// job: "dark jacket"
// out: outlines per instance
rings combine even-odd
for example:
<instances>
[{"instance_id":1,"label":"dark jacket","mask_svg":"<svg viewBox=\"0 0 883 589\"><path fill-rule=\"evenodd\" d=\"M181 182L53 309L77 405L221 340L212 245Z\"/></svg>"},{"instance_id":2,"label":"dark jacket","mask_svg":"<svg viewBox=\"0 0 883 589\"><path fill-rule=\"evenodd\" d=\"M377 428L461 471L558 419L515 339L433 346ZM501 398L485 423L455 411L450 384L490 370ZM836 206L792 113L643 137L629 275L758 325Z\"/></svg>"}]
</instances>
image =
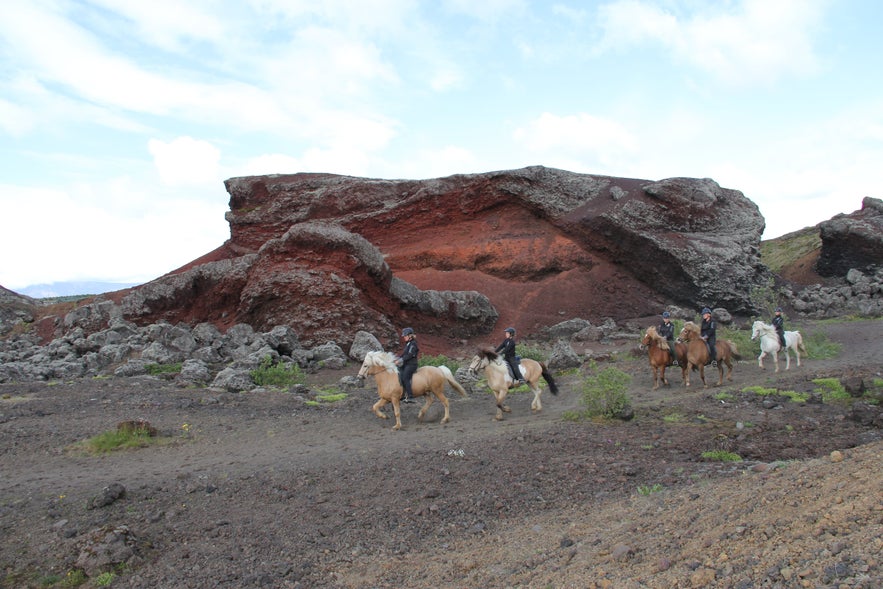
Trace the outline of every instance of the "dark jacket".
<instances>
[{"instance_id":1,"label":"dark jacket","mask_svg":"<svg viewBox=\"0 0 883 589\"><path fill-rule=\"evenodd\" d=\"M701 325L701 336L709 342L715 342L716 338L716 324L713 318L710 318L707 320L703 318Z\"/></svg>"},{"instance_id":2,"label":"dark jacket","mask_svg":"<svg viewBox=\"0 0 883 589\"><path fill-rule=\"evenodd\" d=\"M410 364L417 365L418 363L419 349L416 338L411 338L405 345L401 357L403 367Z\"/></svg>"},{"instance_id":3,"label":"dark jacket","mask_svg":"<svg viewBox=\"0 0 883 589\"><path fill-rule=\"evenodd\" d=\"M674 323L670 322L667 324L663 321L657 329L657 333L664 338L669 341L674 341Z\"/></svg>"},{"instance_id":4,"label":"dark jacket","mask_svg":"<svg viewBox=\"0 0 883 589\"><path fill-rule=\"evenodd\" d=\"M495 349L495 353L502 353L505 359L508 360L515 358L516 354L516 343L514 337L508 337Z\"/></svg>"},{"instance_id":5,"label":"dark jacket","mask_svg":"<svg viewBox=\"0 0 883 589\"><path fill-rule=\"evenodd\" d=\"M772 325L778 333L783 334L784 332L784 317L781 315L776 315L772 321Z\"/></svg>"}]
</instances>

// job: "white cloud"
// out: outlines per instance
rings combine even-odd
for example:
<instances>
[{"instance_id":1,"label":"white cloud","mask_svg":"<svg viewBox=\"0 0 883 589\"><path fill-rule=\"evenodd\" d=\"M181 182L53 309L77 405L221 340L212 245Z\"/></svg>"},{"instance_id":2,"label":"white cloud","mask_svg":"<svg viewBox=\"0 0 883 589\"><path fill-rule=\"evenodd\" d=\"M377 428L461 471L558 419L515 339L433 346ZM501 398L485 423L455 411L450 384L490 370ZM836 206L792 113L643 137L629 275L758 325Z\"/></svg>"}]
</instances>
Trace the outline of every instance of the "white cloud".
<instances>
[{"instance_id":1,"label":"white cloud","mask_svg":"<svg viewBox=\"0 0 883 589\"><path fill-rule=\"evenodd\" d=\"M561 116L543 112L537 119L529 122L526 126L516 129L512 137L530 151L545 154L556 152L562 155L579 156L602 159L618 157L635 152L637 147L635 138L631 132L617 122L583 113L569 116Z\"/></svg>"},{"instance_id":2,"label":"white cloud","mask_svg":"<svg viewBox=\"0 0 883 589\"><path fill-rule=\"evenodd\" d=\"M612 49L644 43L660 44L670 50L677 60L691 65L729 84L740 85L771 82L783 77L813 74L819 69L819 59L814 50L812 35L821 23L824 0L743 0L735 4L712 5L686 18L681 18L655 3L644 0L618 0L599 9L599 19L604 32L601 49Z\"/></svg>"},{"instance_id":3,"label":"white cloud","mask_svg":"<svg viewBox=\"0 0 883 589\"><path fill-rule=\"evenodd\" d=\"M152 156L158 173L163 183L169 186L182 186L206 184L215 184L222 180L219 162L221 154L220 150L207 141L197 140L184 135L167 143L156 139L151 139L148 143L148 149Z\"/></svg>"}]
</instances>

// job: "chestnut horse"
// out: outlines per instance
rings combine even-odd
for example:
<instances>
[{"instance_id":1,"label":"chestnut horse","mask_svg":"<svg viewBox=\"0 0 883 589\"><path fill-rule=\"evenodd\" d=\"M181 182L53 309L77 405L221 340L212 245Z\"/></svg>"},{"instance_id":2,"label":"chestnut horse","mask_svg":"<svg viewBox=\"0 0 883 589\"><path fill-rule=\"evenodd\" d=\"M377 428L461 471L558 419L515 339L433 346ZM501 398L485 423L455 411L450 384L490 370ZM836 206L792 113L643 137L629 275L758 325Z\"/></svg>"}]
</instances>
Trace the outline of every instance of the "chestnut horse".
<instances>
[{"instance_id":1,"label":"chestnut horse","mask_svg":"<svg viewBox=\"0 0 883 589\"><path fill-rule=\"evenodd\" d=\"M502 357L490 349L483 349L472 359L469 369L472 374L477 375L480 370L484 369L488 385L495 397L497 408L495 419L499 421L503 419L503 412L511 412L510 408L504 404L509 389L515 386L508 365ZM539 385L539 379L541 375L548 384L550 392L554 395L558 393L558 387L545 364L526 358L520 360L519 369L524 379L534 395L530 408L535 412L542 411L541 396L542 390Z\"/></svg>"},{"instance_id":2,"label":"chestnut horse","mask_svg":"<svg viewBox=\"0 0 883 589\"><path fill-rule=\"evenodd\" d=\"M698 369L703 385L707 388L707 384L704 375L704 367L711 362L707 344L701 337L701 326L691 321L687 321L681 331L679 338L687 342L687 350L685 387L690 387L689 377L692 370ZM719 380L716 386L722 385L724 376L723 364L728 367L727 380L732 381L732 371L733 361L741 358L735 344L728 340L718 340L715 345L717 366L719 373Z\"/></svg>"},{"instance_id":3,"label":"chestnut horse","mask_svg":"<svg viewBox=\"0 0 883 589\"><path fill-rule=\"evenodd\" d=\"M679 342L675 343L675 348L673 352L667 340L659 334L654 326L649 326L641 342L643 346L647 346L648 351L649 363L653 371L654 384L653 390L658 389L660 381L668 387L669 383L665 377L665 371L668 366L673 365L673 360L677 358L682 374L682 379L686 383L686 364L687 348L686 344Z\"/></svg>"},{"instance_id":4,"label":"chestnut horse","mask_svg":"<svg viewBox=\"0 0 883 589\"><path fill-rule=\"evenodd\" d=\"M373 351L367 353L358 374L359 378L374 375L380 399L371 407L376 416L385 420L389 417L379 410L388 403L392 403L396 422L392 430L399 430L402 426L400 416L400 402L403 392L403 388L399 379L399 370L395 363L395 356L390 352ZM444 393L444 387L446 382L463 397L467 396L466 392L453 376L449 368L442 366L422 366L412 376L412 392L415 397L425 396L427 400L417 415L420 422L436 398L444 407L444 416L440 423L448 423L450 419L449 410L449 402Z\"/></svg>"}]
</instances>

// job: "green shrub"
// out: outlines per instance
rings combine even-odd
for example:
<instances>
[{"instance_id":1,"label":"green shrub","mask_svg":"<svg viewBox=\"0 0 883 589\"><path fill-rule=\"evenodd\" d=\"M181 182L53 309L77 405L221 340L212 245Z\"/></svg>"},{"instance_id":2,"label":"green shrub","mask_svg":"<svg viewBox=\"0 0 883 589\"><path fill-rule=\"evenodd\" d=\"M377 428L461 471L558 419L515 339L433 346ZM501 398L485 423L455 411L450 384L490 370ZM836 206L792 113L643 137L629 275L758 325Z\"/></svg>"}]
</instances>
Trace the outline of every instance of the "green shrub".
<instances>
[{"instance_id":1,"label":"green shrub","mask_svg":"<svg viewBox=\"0 0 883 589\"><path fill-rule=\"evenodd\" d=\"M295 363L287 364L280 361L274 364L272 358L268 355L263 360L260 367L250 372L250 376L256 385L277 388L286 388L296 384L303 384L305 381L305 376L299 366Z\"/></svg>"},{"instance_id":2,"label":"green shrub","mask_svg":"<svg viewBox=\"0 0 883 589\"><path fill-rule=\"evenodd\" d=\"M418 362L420 367L425 366L445 366L450 369L452 373L456 373L460 366L459 362L443 355L431 356L433 355L421 355Z\"/></svg>"},{"instance_id":3,"label":"green shrub","mask_svg":"<svg viewBox=\"0 0 883 589\"><path fill-rule=\"evenodd\" d=\"M173 374L181 372L182 367L182 363L178 362L179 363L163 364L149 364L145 367L148 374L153 375Z\"/></svg>"},{"instance_id":4,"label":"green shrub","mask_svg":"<svg viewBox=\"0 0 883 589\"><path fill-rule=\"evenodd\" d=\"M105 587L110 585L116 577L116 574L112 572L105 572L100 574L95 578L95 582L96 586L101 587Z\"/></svg>"},{"instance_id":5,"label":"green shrub","mask_svg":"<svg viewBox=\"0 0 883 589\"><path fill-rule=\"evenodd\" d=\"M547 362L547 353L540 348L523 344L519 344L517 347L518 351L518 355L522 358L528 358L543 363Z\"/></svg>"},{"instance_id":6,"label":"green shrub","mask_svg":"<svg viewBox=\"0 0 883 589\"><path fill-rule=\"evenodd\" d=\"M815 359L829 359L838 356L842 348L841 344L829 340L826 334L822 332L814 332L810 334L803 334L803 339L807 352L806 356Z\"/></svg>"},{"instance_id":7,"label":"green shrub","mask_svg":"<svg viewBox=\"0 0 883 589\"><path fill-rule=\"evenodd\" d=\"M83 449L92 454L103 454L118 450L144 447L164 441L164 438L160 438L150 435L150 431L146 428L139 429L128 429L107 431L92 437L78 444Z\"/></svg>"},{"instance_id":8,"label":"green shrub","mask_svg":"<svg viewBox=\"0 0 883 589\"><path fill-rule=\"evenodd\" d=\"M639 485L637 489L639 494L644 496L649 495L653 493L659 492L663 490L663 486L658 483L649 486L647 485Z\"/></svg>"},{"instance_id":9,"label":"green shrub","mask_svg":"<svg viewBox=\"0 0 883 589\"><path fill-rule=\"evenodd\" d=\"M581 385L581 403L584 407L581 416L589 418L597 417L614 418L622 414L624 410L630 406L630 401L626 393L631 379L630 375L612 366L608 366L595 375L587 377Z\"/></svg>"},{"instance_id":10,"label":"green shrub","mask_svg":"<svg viewBox=\"0 0 883 589\"><path fill-rule=\"evenodd\" d=\"M714 450L712 451L706 451L701 454L702 458L710 461L729 462L742 462L742 457L738 454L722 450Z\"/></svg>"}]
</instances>

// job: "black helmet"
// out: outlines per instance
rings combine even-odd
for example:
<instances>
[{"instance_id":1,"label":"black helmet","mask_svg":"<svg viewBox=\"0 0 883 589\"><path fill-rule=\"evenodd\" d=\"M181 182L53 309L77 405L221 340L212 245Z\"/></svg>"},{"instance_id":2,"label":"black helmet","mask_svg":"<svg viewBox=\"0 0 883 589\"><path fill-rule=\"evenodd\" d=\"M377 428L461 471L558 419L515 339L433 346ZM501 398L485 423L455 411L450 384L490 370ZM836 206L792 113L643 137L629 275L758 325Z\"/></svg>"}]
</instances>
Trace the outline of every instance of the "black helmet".
<instances>
[{"instance_id":1,"label":"black helmet","mask_svg":"<svg viewBox=\"0 0 883 589\"><path fill-rule=\"evenodd\" d=\"M665 311L662 313L662 317L665 318L670 318L670 313L667 311Z\"/></svg>"},{"instance_id":2,"label":"black helmet","mask_svg":"<svg viewBox=\"0 0 883 589\"><path fill-rule=\"evenodd\" d=\"M516 331L514 327L508 327L503 331L514 335L516 334Z\"/></svg>"},{"instance_id":3,"label":"black helmet","mask_svg":"<svg viewBox=\"0 0 883 589\"><path fill-rule=\"evenodd\" d=\"M775 310L776 313L780 313L782 312L782 308L781 307L777 307Z\"/></svg>"},{"instance_id":4,"label":"black helmet","mask_svg":"<svg viewBox=\"0 0 883 589\"><path fill-rule=\"evenodd\" d=\"M414 335L414 330L410 327L405 327L402 332L402 336Z\"/></svg>"},{"instance_id":5,"label":"black helmet","mask_svg":"<svg viewBox=\"0 0 883 589\"><path fill-rule=\"evenodd\" d=\"M711 314L713 312L707 307L706 307L702 309L701 314L703 315L707 314Z\"/></svg>"}]
</instances>

